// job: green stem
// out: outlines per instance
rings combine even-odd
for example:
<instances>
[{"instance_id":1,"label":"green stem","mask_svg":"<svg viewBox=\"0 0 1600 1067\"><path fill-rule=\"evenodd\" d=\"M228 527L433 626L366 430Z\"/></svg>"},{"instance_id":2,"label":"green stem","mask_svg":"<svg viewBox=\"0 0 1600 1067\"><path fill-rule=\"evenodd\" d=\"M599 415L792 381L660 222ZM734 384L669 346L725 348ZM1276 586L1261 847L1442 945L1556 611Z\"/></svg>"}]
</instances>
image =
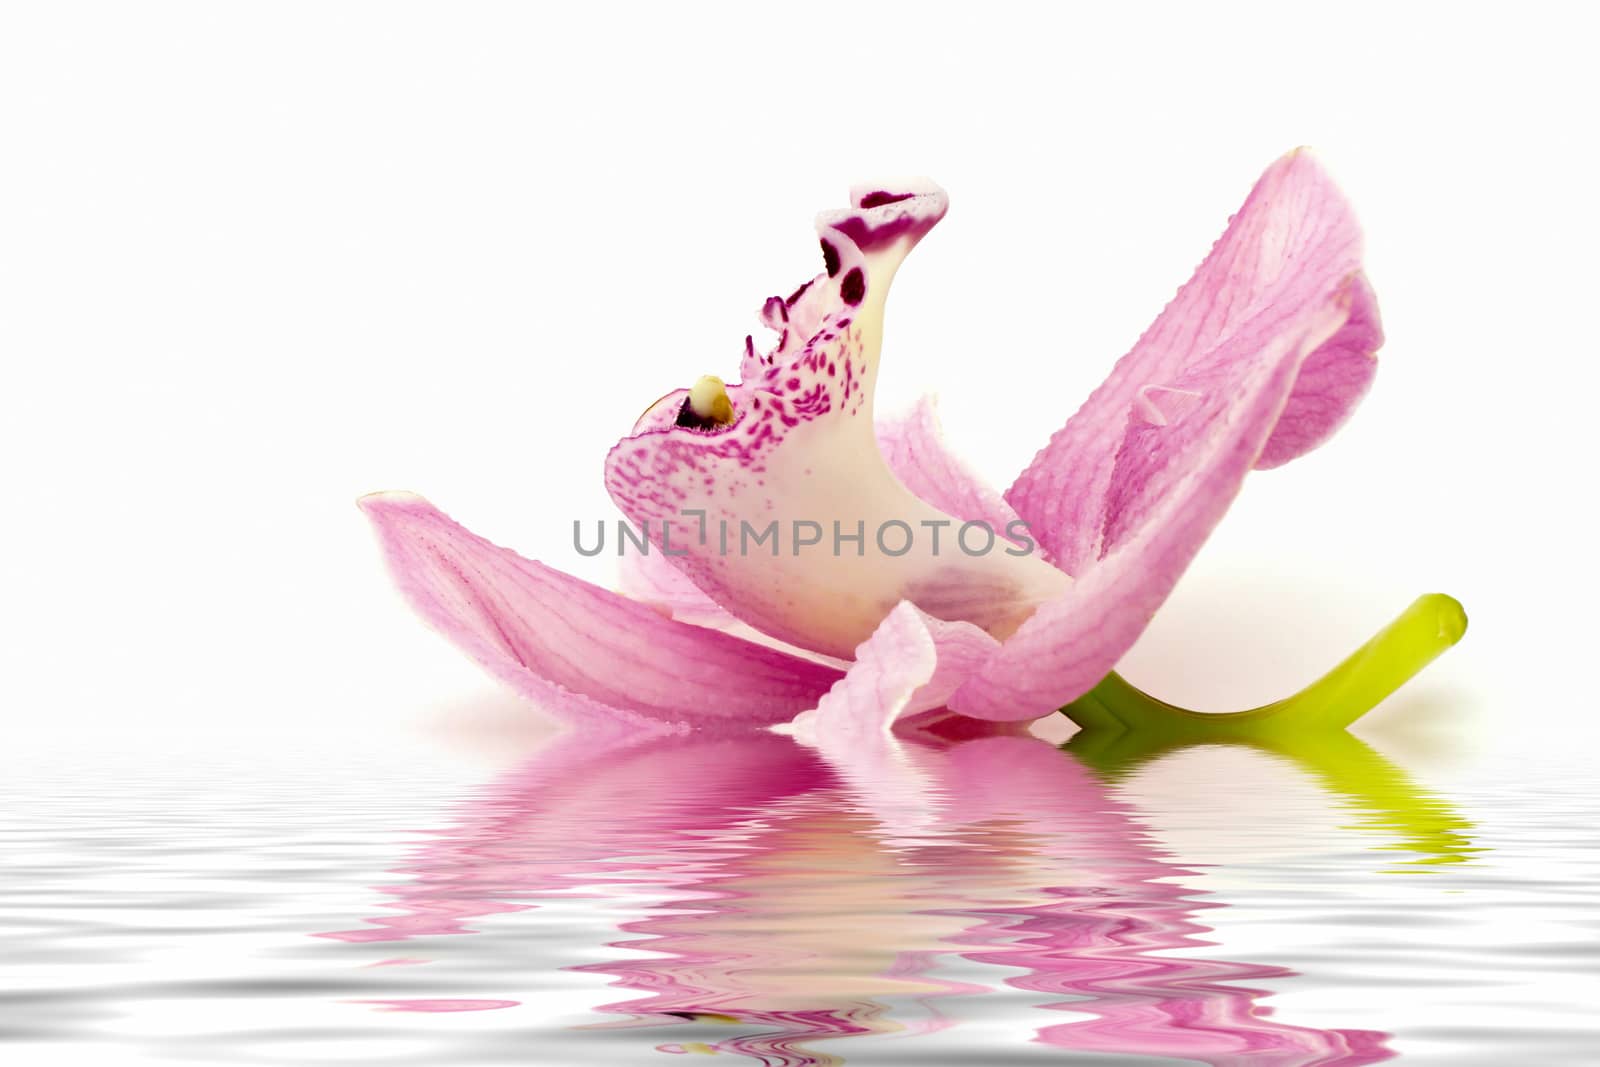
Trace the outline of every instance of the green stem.
<instances>
[{"instance_id":1,"label":"green stem","mask_svg":"<svg viewBox=\"0 0 1600 1067\"><path fill-rule=\"evenodd\" d=\"M1253 710L1228 713L1202 713L1170 705L1144 693L1113 672L1085 695L1060 710L1086 731L1131 732L1176 741L1211 739L1264 739L1343 730L1395 691L1463 636L1468 622L1459 602L1444 594L1428 594L1418 598L1406 611L1330 672L1294 696Z\"/></svg>"}]
</instances>

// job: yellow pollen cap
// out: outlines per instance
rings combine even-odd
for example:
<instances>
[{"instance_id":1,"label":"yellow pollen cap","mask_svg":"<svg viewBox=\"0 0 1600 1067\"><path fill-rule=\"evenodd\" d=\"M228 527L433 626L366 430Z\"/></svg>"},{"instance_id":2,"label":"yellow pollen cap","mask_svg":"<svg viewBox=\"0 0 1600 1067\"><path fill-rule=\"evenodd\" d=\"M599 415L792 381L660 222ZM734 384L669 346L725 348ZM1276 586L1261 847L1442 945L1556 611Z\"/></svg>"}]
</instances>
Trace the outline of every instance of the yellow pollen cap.
<instances>
[{"instance_id":1,"label":"yellow pollen cap","mask_svg":"<svg viewBox=\"0 0 1600 1067\"><path fill-rule=\"evenodd\" d=\"M726 425L734 422L734 410L723 381L715 376L707 375L702 377L691 387L688 397L689 406L696 416L719 425Z\"/></svg>"}]
</instances>

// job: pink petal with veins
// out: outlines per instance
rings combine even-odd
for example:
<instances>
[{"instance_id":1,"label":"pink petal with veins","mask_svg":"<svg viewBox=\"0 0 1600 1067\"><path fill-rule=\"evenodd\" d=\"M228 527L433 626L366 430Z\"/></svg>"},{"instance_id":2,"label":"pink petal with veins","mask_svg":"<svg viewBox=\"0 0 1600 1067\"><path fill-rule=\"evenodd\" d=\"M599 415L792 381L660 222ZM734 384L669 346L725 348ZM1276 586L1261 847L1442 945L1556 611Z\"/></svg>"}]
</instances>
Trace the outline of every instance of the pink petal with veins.
<instances>
[{"instance_id":1,"label":"pink petal with veins","mask_svg":"<svg viewBox=\"0 0 1600 1067\"><path fill-rule=\"evenodd\" d=\"M591 728L676 732L689 728L746 728L783 721L814 705L840 675L839 671L725 634L665 618L656 610L500 548L460 527L419 496L389 493L362 498L361 505L378 530L394 578L411 605L432 625L493 674L562 719Z\"/></svg>"},{"instance_id":2,"label":"pink petal with veins","mask_svg":"<svg viewBox=\"0 0 1600 1067\"><path fill-rule=\"evenodd\" d=\"M910 411L899 417L880 420L875 431L881 457L901 483L920 499L952 517L965 521L982 520L1004 537L1012 523L1022 520L997 490L987 484L947 447L938 418L935 399L924 395Z\"/></svg>"},{"instance_id":3,"label":"pink petal with veins","mask_svg":"<svg viewBox=\"0 0 1600 1067\"><path fill-rule=\"evenodd\" d=\"M951 709L976 717L1002 720L1036 718L1092 689L1136 640L1242 486L1245 475L1261 462L1296 394L1314 360L1345 386L1351 379L1336 371L1376 338L1369 291L1360 276L1360 235L1344 200L1306 155L1295 152L1269 169L1205 266L1108 381L1041 454L1009 496L1064 565L1076 566L1077 581L1065 595L1040 609L951 699ZM1304 405L1304 430L1290 427L1280 447L1288 455L1328 429L1330 412L1350 395L1342 384L1319 416ZM1156 375L1164 394L1152 398L1147 375ZM1161 417L1149 417L1152 400Z\"/></svg>"},{"instance_id":4,"label":"pink petal with veins","mask_svg":"<svg viewBox=\"0 0 1600 1067\"><path fill-rule=\"evenodd\" d=\"M992 637L968 623L937 621L906 601L895 608L860 648L845 677L835 684L816 709L797 716L790 728L796 739L817 749L847 782L861 781L873 815L899 835L914 835L928 828L932 813L925 796L931 786L913 748L904 746L890 733L896 722L945 705L951 695L997 647Z\"/></svg>"},{"instance_id":5,"label":"pink petal with veins","mask_svg":"<svg viewBox=\"0 0 1600 1067\"><path fill-rule=\"evenodd\" d=\"M702 591L685 575L670 563L662 553L653 549L648 552L625 551L619 560L619 589L627 597L657 608L676 620L717 629L729 629L738 621Z\"/></svg>"},{"instance_id":6,"label":"pink petal with veins","mask_svg":"<svg viewBox=\"0 0 1600 1067\"><path fill-rule=\"evenodd\" d=\"M896 720L942 706L999 646L992 637L970 624L937 620L904 601L883 620L870 638L857 649L854 663L813 709L794 718L795 735L837 752L886 737Z\"/></svg>"},{"instance_id":7,"label":"pink petal with veins","mask_svg":"<svg viewBox=\"0 0 1600 1067\"><path fill-rule=\"evenodd\" d=\"M1364 276L1359 275L1353 280L1350 315L1343 327L1307 358L1298 375L1293 392L1256 464L1256 469L1267 469L1287 463L1323 443L1342 425L1371 385L1378 365L1374 355L1384 342L1375 296Z\"/></svg>"},{"instance_id":8,"label":"pink petal with veins","mask_svg":"<svg viewBox=\"0 0 1600 1067\"><path fill-rule=\"evenodd\" d=\"M1115 526L1118 471L1128 445L1126 427L1131 411L1148 420L1151 402L1162 411L1161 391L1181 390L1183 381L1205 372L1215 387L1227 388L1226 374L1203 366L1230 338L1281 303L1305 304L1309 288L1320 288L1322 297L1360 273L1360 233L1345 201L1309 153L1298 149L1269 167L1202 266L1079 411L1055 435L1008 491L1005 498L1032 526L1032 531L1062 569L1080 576L1133 531ZM1276 415L1285 420L1281 433L1257 458L1265 466L1284 462L1321 442L1341 422L1370 382L1381 334L1370 289L1359 279L1353 283L1349 324L1303 362L1302 375L1287 406ZM1165 459L1187 470L1199 452Z\"/></svg>"}]
</instances>

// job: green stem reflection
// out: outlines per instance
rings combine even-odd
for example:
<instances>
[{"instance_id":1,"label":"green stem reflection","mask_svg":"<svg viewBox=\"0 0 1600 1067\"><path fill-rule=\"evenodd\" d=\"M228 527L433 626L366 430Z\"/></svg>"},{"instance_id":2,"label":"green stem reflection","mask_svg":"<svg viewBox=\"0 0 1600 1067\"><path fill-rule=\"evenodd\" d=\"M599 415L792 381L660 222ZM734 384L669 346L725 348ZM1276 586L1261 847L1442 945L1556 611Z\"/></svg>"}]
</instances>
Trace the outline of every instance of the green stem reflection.
<instances>
[{"instance_id":1,"label":"green stem reflection","mask_svg":"<svg viewBox=\"0 0 1600 1067\"><path fill-rule=\"evenodd\" d=\"M1106 779L1115 781L1162 757L1188 748L1216 744L1241 746L1289 760L1359 815L1352 827L1392 835L1392 843L1384 847L1418 854L1390 870L1394 872L1416 872L1437 865L1461 863L1482 850L1469 837L1476 828L1443 798L1418 785L1405 771L1351 734L1340 732L1300 738L1179 740L1151 738L1137 733L1085 729L1069 740L1063 749Z\"/></svg>"},{"instance_id":2,"label":"green stem reflection","mask_svg":"<svg viewBox=\"0 0 1600 1067\"><path fill-rule=\"evenodd\" d=\"M1200 713L1172 705L1145 694L1114 672L1081 698L1060 710L1082 728L1064 748L1086 765L1109 778L1121 777L1168 753L1198 745L1243 745L1288 759L1361 814L1358 826L1395 835L1393 847L1421 855L1398 869L1417 870L1419 866L1462 862L1478 851L1468 836L1473 827L1444 801L1414 784L1409 775L1345 730L1460 639L1468 623L1460 603L1441 593L1419 597L1406 611L1322 678L1290 698L1251 710L1232 713Z\"/></svg>"},{"instance_id":3,"label":"green stem reflection","mask_svg":"<svg viewBox=\"0 0 1600 1067\"><path fill-rule=\"evenodd\" d=\"M1294 696L1252 710L1228 713L1202 713L1174 706L1144 693L1113 672L1085 695L1060 710L1088 733L1134 733L1145 739L1172 742L1225 740L1266 742L1337 734L1369 711L1462 637L1468 622L1460 603L1445 594L1428 594L1418 598L1408 609L1330 672Z\"/></svg>"}]
</instances>

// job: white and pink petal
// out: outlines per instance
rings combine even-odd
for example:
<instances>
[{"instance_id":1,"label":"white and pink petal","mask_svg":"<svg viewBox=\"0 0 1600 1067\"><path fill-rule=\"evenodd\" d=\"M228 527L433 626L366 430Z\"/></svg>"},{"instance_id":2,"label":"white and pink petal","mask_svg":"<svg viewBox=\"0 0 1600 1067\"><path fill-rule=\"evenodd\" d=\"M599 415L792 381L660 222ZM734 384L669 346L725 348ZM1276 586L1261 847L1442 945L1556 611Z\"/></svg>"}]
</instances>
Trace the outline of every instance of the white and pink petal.
<instances>
[{"instance_id":1,"label":"white and pink petal","mask_svg":"<svg viewBox=\"0 0 1600 1067\"><path fill-rule=\"evenodd\" d=\"M726 389L734 416L726 423L708 422L690 408L682 391L657 402L607 458L606 485L620 508L692 582L731 614L781 641L833 656L848 656L901 600L910 600L935 618L969 621L998 638L1010 633L1037 605L1058 594L1069 580L1036 556L987 546L987 534L977 530L964 549L957 539L964 521L927 502L902 484L881 456L873 424L873 405L885 299L898 263L945 212L945 195L931 185L857 188L853 208L818 218L827 270L787 299L768 300L763 319L785 328L770 353L747 352L744 380Z\"/></svg>"}]
</instances>

